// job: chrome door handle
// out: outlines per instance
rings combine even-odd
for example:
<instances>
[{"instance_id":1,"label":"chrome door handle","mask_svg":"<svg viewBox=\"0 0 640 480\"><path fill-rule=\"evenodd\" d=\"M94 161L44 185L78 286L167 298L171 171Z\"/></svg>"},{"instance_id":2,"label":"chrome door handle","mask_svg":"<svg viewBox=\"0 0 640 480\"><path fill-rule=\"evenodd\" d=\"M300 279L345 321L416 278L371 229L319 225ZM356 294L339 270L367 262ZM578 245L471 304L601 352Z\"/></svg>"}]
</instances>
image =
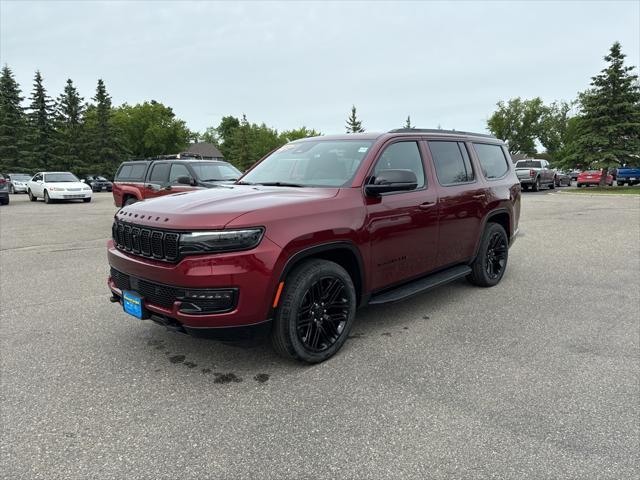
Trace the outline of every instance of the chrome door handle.
<instances>
[{"instance_id":1,"label":"chrome door handle","mask_svg":"<svg viewBox=\"0 0 640 480\"><path fill-rule=\"evenodd\" d=\"M483 199L485 198L485 194L476 194L478 195L473 195L473 198L476 199Z\"/></svg>"},{"instance_id":2,"label":"chrome door handle","mask_svg":"<svg viewBox=\"0 0 640 480\"><path fill-rule=\"evenodd\" d=\"M432 207L437 203L435 202L424 202L418 206L419 208L424 210L428 209Z\"/></svg>"}]
</instances>

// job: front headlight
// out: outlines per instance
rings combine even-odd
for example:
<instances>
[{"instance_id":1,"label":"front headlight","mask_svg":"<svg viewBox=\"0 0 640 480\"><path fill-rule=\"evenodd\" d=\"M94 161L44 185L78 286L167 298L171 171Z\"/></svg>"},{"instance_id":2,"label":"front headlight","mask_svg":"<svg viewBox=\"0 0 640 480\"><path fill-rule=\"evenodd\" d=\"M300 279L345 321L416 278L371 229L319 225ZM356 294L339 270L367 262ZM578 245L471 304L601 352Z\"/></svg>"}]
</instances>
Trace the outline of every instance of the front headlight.
<instances>
[{"instance_id":1,"label":"front headlight","mask_svg":"<svg viewBox=\"0 0 640 480\"><path fill-rule=\"evenodd\" d=\"M91 190L91 188L87 186L85 186L84 185L83 190Z\"/></svg>"},{"instance_id":2,"label":"front headlight","mask_svg":"<svg viewBox=\"0 0 640 480\"><path fill-rule=\"evenodd\" d=\"M225 230L194 232L180 235L179 246L180 254L184 255L189 254L209 252L221 252L247 250L256 247L260 242L264 233L264 228L260 227L234 230Z\"/></svg>"}]
</instances>

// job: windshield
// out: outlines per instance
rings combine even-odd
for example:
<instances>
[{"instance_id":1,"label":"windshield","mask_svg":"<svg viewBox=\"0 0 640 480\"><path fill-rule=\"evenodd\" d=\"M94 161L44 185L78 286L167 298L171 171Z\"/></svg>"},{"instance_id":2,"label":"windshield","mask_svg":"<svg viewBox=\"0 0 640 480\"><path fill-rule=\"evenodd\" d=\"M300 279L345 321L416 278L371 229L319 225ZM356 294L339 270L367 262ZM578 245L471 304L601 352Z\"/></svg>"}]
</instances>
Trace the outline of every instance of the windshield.
<instances>
[{"instance_id":1,"label":"windshield","mask_svg":"<svg viewBox=\"0 0 640 480\"><path fill-rule=\"evenodd\" d=\"M265 159L242 178L242 183L257 184L290 184L307 187L341 187L347 185L351 180L371 145L373 141L359 140L341 140L337 141L321 140L309 140L285 145Z\"/></svg>"},{"instance_id":2,"label":"windshield","mask_svg":"<svg viewBox=\"0 0 640 480\"><path fill-rule=\"evenodd\" d=\"M74 175L68 172L62 173L50 173L44 175L44 182L79 182L78 178Z\"/></svg>"},{"instance_id":3,"label":"windshield","mask_svg":"<svg viewBox=\"0 0 640 480\"><path fill-rule=\"evenodd\" d=\"M520 161L516 163L516 168L541 168L541 164L540 161Z\"/></svg>"},{"instance_id":4,"label":"windshield","mask_svg":"<svg viewBox=\"0 0 640 480\"><path fill-rule=\"evenodd\" d=\"M25 182L29 181L32 177L28 175L18 174L19 175L12 174L10 177L12 181Z\"/></svg>"},{"instance_id":5,"label":"windshield","mask_svg":"<svg viewBox=\"0 0 640 480\"><path fill-rule=\"evenodd\" d=\"M200 181L228 181L237 180L242 175L241 172L230 164L210 162L192 162L190 165Z\"/></svg>"}]
</instances>

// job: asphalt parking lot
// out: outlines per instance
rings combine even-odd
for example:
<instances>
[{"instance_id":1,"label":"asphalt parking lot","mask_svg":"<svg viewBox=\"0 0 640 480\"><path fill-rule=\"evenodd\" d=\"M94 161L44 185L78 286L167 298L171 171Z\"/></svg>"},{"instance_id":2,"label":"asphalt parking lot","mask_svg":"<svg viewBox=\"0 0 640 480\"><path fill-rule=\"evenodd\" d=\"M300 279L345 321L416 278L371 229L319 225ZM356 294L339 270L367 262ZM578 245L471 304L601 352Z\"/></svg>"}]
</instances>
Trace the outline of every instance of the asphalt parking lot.
<instances>
[{"instance_id":1,"label":"asphalt parking lot","mask_svg":"<svg viewBox=\"0 0 640 480\"><path fill-rule=\"evenodd\" d=\"M105 244L115 210L109 193L95 194L92 204L31 204L25 196L12 196L9 208L0 207L1 437L0 477L10 479L139 479L494 478L637 478L640 473L640 354L640 197L611 197L542 192L524 195L520 237L511 250L508 270L500 286L480 290L462 281L396 305L361 310L351 338L336 357L315 367L280 360L267 345L241 348L173 334L149 322L136 321L108 301Z\"/></svg>"}]
</instances>

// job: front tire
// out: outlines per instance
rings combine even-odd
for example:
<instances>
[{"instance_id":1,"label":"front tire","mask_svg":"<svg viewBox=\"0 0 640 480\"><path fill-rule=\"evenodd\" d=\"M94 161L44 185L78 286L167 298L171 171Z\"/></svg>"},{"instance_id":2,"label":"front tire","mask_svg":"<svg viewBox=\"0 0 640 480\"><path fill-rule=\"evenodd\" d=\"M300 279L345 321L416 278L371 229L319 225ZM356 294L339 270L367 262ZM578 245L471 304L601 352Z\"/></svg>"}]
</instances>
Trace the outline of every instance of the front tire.
<instances>
[{"instance_id":1,"label":"front tire","mask_svg":"<svg viewBox=\"0 0 640 480\"><path fill-rule=\"evenodd\" d=\"M132 197L128 197L124 203L123 206L128 206L133 204L137 202L136 198Z\"/></svg>"},{"instance_id":2,"label":"front tire","mask_svg":"<svg viewBox=\"0 0 640 480\"><path fill-rule=\"evenodd\" d=\"M83 201L85 203L87 203L91 202L92 198L90 197L88 198L84 198Z\"/></svg>"},{"instance_id":3,"label":"front tire","mask_svg":"<svg viewBox=\"0 0 640 480\"><path fill-rule=\"evenodd\" d=\"M30 201L35 202L37 201L37 197L35 197L30 189L28 191L28 196Z\"/></svg>"},{"instance_id":4,"label":"front tire","mask_svg":"<svg viewBox=\"0 0 640 480\"><path fill-rule=\"evenodd\" d=\"M298 266L287 276L276 314L271 335L272 344L276 352L282 356L310 363L319 363L326 360L335 354L345 342L354 322L356 309L356 294L352 279L345 269L333 262L321 259L313 259L304 262Z\"/></svg>"},{"instance_id":5,"label":"front tire","mask_svg":"<svg viewBox=\"0 0 640 480\"><path fill-rule=\"evenodd\" d=\"M502 226L496 223L488 223L483 235L477 257L471 265L472 271L467 277L468 281L473 284L482 287L492 287L499 283L503 276L507 266L508 256L508 247L509 243L507 234Z\"/></svg>"},{"instance_id":6,"label":"front tire","mask_svg":"<svg viewBox=\"0 0 640 480\"><path fill-rule=\"evenodd\" d=\"M11 194L15 194L15 190L13 185L10 185L9 189L9 193Z\"/></svg>"},{"instance_id":7,"label":"front tire","mask_svg":"<svg viewBox=\"0 0 640 480\"><path fill-rule=\"evenodd\" d=\"M54 202L53 201L49 196L48 192L45 189L44 194L44 200L46 204L50 204Z\"/></svg>"},{"instance_id":8,"label":"front tire","mask_svg":"<svg viewBox=\"0 0 640 480\"><path fill-rule=\"evenodd\" d=\"M550 185L549 183L549 189L555 189L557 180L555 178Z\"/></svg>"}]
</instances>

